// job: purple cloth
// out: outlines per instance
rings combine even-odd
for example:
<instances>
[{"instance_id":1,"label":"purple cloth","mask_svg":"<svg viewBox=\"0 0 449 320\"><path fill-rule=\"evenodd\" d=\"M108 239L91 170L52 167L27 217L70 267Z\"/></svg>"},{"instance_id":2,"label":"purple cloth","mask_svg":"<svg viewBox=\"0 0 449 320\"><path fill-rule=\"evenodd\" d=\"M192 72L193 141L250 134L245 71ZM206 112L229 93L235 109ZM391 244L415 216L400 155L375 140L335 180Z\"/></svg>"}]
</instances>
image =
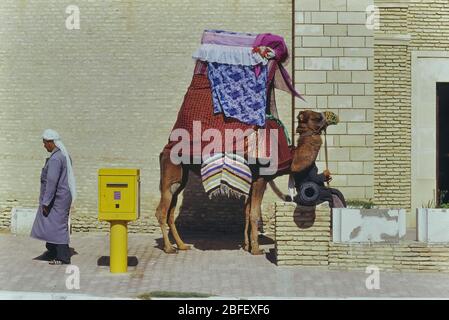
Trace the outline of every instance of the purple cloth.
<instances>
[{"instance_id":1,"label":"purple cloth","mask_svg":"<svg viewBox=\"0 0 449 320\"><path fill-rule=\"evenodd\" d=\"M287 60L288 56L288 49L283 37L269 33L259 34L256 39L253 45L254 48L261 46L269 47L274 50L275 54L275 59L278 63L279 69L281 73L282 77L290 92L297 97L305 101L301 94L298 93L294 87L291 79L287 71L282 64ZM255 72L257 77L260 70L260 66L256 66Z\"/></svg>"},{"instance_id":2,"label":"purple cloth","mask_svg":"<svg viewBox=\"0 0 449 320\"><path fill-rule=\"evenodd\" d=\"M254 47L264 46L269 47L274 50L275 54L275 60L282 64L288 57L288 50L285 42L283 37L269 33L264 33L257 36L253 46Z\"/></svg>"},{"instance_id":3,"label":"purple cloth","mask_svg":"<svg viewBox=\"0 0 449 320\"><path fill-rule=\"evenodd\" d=\"M68 182L66 158L58 148L47 160L41 174L41 184L40 191L39 206L31 233L31 237L51 243L58 244L69 244L69 238L68 221L70 208L72 200ZM50 211L46 218L43 214L43 205L48 206Z\"/></svg>"},{"instance_id":4,"label":"purple cloth","mask_svg":"<svg viewBox=\"0 0 449 320\"><path fill-rule=\"evenodd\" d=\"M281 73L283 79L285 83L289 89L292 94L301 99L304 101L306 101L301 94L297 92L292 83L292 81L288 73L288 72L280 62L279 65L279 69Z\"/></svg>"},{"instance_id":5,"label":"purple cloth","mask_svg":"<svg viewBox=\"0 0 449 320\"><path fill-rule=\"evenodd\" d=\"M232 65L216 63L208 63L208 77L211 85L214 111L215 114L223 112L225 116L236 119L246 124L264 126L265 124L265 114L267 102L267 66L262 66L262 71L260 76L256 78L253 66Z\"/></svg>"}]
</instances>

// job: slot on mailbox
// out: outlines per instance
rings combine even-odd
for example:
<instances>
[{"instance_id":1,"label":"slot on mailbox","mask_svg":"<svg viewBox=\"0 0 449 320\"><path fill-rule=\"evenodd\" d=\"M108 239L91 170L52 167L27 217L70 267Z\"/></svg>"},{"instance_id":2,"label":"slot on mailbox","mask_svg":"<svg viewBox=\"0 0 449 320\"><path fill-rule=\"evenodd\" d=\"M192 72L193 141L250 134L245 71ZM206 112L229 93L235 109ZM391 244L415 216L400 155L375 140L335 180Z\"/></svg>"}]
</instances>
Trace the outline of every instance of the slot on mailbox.
<instances>
[{"instance_id":1,"label":"slot on mailbox","mask_svg":"<svg viewBox=\"0 0 449 320\"><path fill-rule=\"evenodd\" d=\"M106 184L107 187L112 188L127 188L128 186L128 184L126 183L110 183Z\"/></svg>"}]
</instances>

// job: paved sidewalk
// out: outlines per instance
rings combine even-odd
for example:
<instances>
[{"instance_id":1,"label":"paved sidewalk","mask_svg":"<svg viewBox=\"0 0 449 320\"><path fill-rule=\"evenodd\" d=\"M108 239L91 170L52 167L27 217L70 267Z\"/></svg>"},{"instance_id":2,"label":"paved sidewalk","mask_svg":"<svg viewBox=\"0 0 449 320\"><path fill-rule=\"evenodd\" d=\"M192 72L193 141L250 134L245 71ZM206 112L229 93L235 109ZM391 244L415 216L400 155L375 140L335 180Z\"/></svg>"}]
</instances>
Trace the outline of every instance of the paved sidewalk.
<instances>
[{"instance_id":1,"label":"paved sidewalk","mask_svg":"<svg viewBox=\"0 0 449 320\"><path fill-rule=\"evenodd\" d=\"M96 296L84 294L70 293L63 293L41 292L33 292L11 291L0 291L0 300L115 300L119 299L121 300L125 298L115 298Z\"/></svg>"},{"instance_id":2,"label":"paved sidewalk","mask_svg":"<svg viewBox=\"0 0 449 320\"><path fill-rule=\"evenodd\" d=\"M380 290L368 290L365 285L368 275L361 271L341 271L329 270L325 267L314 268L308 267L279 267L274 264L270 255L253 256L240 249L241 237L224 237L218 234L216 239L185 237L186 242L194 244L194 249L167 256L160 248L161 238L156 235L129 235L129 255L138 257L138 265L130 268L128 274L111 274L107 266L96 266L100 257L109 255L109 234L73 234L71 245L78 254L72 257L72 263L80 269L80 290L66 288L66 279L72 274L66 273L66 266L50 266L46 261L32 260L44 252L44 243L25 236L15 236L10 234L0 233L0 286L4 296L15 297L19 299L25 297L27 292L46 293L41 299L88 298L102 297L117 298L134 298L141 294L157 291L190 292L214 295L220 297L257 298L269 297L288 298L367 298L371 297L396 298L449 298L449 274L380 272ZM274 243L265 237L262 247L268 252L274 248Z\"/></svg>"}]
</instances>

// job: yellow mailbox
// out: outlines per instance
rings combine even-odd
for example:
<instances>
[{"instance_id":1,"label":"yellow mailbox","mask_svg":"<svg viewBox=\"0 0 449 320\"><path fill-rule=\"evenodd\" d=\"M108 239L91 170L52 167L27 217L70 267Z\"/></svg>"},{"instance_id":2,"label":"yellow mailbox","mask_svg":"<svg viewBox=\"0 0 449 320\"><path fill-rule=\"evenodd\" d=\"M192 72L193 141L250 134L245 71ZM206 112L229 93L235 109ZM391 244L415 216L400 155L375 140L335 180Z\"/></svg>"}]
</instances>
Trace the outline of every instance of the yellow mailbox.
<instances>
[{"instance_id":1,"label":"yellow mailbox","mask_svg":"<svg viewBox=\"0 0 449 320\"><path fill-rule=\"evenodd\" d=\"M99 198L98 204L99 210L99 221L110 221L110 271L116 273L127 272L127 244L128 240L127 225L128 221L137 220L140 216L140 169L109 168L99 169L98 176L98 184L99 188L98 192Z\"/></svg>"}]
</instances>

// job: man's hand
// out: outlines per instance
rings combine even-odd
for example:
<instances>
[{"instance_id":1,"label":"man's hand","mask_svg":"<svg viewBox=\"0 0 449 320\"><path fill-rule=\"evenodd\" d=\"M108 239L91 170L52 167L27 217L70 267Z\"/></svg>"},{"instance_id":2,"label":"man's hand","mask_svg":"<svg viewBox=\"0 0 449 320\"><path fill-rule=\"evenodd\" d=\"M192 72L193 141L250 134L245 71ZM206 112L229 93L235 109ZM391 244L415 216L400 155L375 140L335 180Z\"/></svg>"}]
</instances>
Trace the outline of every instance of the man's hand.
<instances>
[{"instance_id":1,"label":"man's hand","mask_svg":"<svg viewBox=\"0 0 449 320\"><path fill-rule=\"evenodd\" d=\"M48 206L43 205L42 208L43 214L46 218L48 216L49 212L50 211Z\"/></svg>"},{"instance_id":2,"label":"man's hand","mask_svg":"<svg viewBox=\"0 0 449 320\"><path fill-rule=\"evenodd\" d=\"M324 179L325 177L325 182L330 182L332 179L330 171L326 169L326 170L323 171Z\"/></svg>"}]
</instances>

